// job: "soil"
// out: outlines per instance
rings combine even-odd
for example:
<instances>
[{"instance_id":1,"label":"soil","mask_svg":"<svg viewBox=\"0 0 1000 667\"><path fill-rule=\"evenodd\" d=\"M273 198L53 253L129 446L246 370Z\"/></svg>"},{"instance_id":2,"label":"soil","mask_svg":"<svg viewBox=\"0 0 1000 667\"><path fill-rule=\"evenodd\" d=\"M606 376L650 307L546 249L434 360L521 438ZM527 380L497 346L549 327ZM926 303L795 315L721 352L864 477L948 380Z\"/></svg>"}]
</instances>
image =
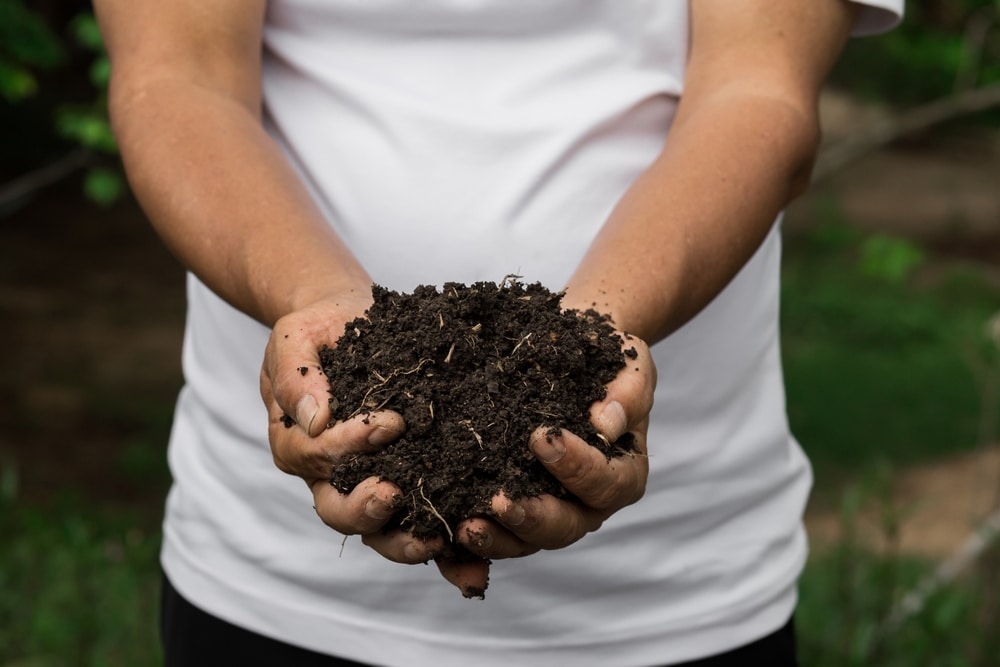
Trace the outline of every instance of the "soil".
<instances>
[{"instance_id":1,"label":"soil","mask_svg":"<svg viewBox=\"0 0 1000 667\"><path fill-rule=\"evenodd\" d=\"M490 499L500 490L514 499L545 494L568 498L571 494L531 455L527 444L534 429L547 427L552 435L566 428L611 457L636 449L630 434L611 444L596 432L589 419L589 406L606 395L606 386L625 365L625 355L636 356L634 347L622 351L623 342L606 317L594 311L564 311L560 304L561 295L536 284L525 285L510 277L501 283L445 284L440 291L435 286L419 286L410 294L374 287L374 303L364 316L349 323L335 347L320 350L321 366L330 382L333 423L384 408L402 414L408 429L401 438L375 453L356 456L334 467L331 483L344 494L370 475L395 483L402 490L398 511L388 527L401 527L419 537L441 536L451 543L454 527L466 517L490 514Z\"/></svg>"},{"instance_id":2,"label":"soil","mask_svg":"<svg viewBox=\"0 0 1000 667\"><path fill-rule=\"evenodd\" d=\"M816 549L824 549L848 539L873 550L886 553L894 551L935 559L951 556L971 537L975 535L1000 502L1000 445L986 446L895 472L884 483L882 488L871 489L860 508L850 531L846 531L841 510L813 502L806 514L806 524L811 542Z\"/></svg>"}]
</instances>

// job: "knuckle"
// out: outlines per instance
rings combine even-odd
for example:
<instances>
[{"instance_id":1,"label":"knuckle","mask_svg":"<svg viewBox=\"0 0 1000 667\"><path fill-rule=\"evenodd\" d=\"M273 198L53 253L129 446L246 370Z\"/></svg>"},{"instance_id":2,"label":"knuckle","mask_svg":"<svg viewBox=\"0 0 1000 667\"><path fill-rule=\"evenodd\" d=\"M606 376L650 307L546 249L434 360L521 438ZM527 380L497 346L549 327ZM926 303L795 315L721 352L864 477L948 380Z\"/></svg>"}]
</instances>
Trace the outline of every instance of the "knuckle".
<instances>
[{"instance_id":1,"label":"knuckle","mask_svg":"<svg viewBox=\"0 0 1000 667\"><path fill-rule=\"evenodd\" d=\"M348 522L342 521L338 515L317 511L318 516L327 527L346 536L351 535L356 535L364 531L352 525Z\"/></svg>"},{"instance_id":2,"label":"knuckle","mask_svg":"<svg viewBox=\"0 0 1000 667\"><path fill-rule=\"evenodd\" d=\"M316 514L326 526L339 532L341 532L346 535L351 533L342 526L325 512L323 511L317 505L316 510Z\"/></svg>"},{"instance_id":3,"label":"knuckle","mask_svg":"<svg viewBox=\"0 0 1000 667\"><path fill-rule=\"evenodd\" d=\"M613 511L633 502L638 499L636 493L637 489L643 486L637 483L637 476L633 468L625 461L614 459L609 462L610 482L595 486L593 495L589 496L587 505L594 509L602 511Z\"/></svg>"},{"instance_id":4,"label":"knuckle","mask_svg":"<svg viewBox=\"0 0 1000 667\"><path fill-rule=\"evenodd\" d=\"M296 370L294 371L287 368L283 368L275 373L271 378L270 382L272 394L278 402L287 401L293 393L298 380L301 380L301 374Z\"/></svg>"},{"instance_id":5,"label":"knuckle","mask_svg":"<svg viewBox=\"0 0 1000 667\"><path fill-rule=\"evenodd\" d=\"M296 474L288 456L287 448L285 444L285 439L272 428L269 437L271 448L273 464L282 472L288 474Z\"/></svg>"},{"instance_id":6,"label":"knuckle","mask_svg":"<svg viewBox=\"0 0 1000 667\"><path fill-rule=\"evenodd\" d=\"M644 496L646 488L646 481L645 466L638 467L629 465L627 473L623 474L623 478L621 484L623 491L618 508L633 504L639 500ZM636 457L629 457L634 460Z\"/></svg>"},{"instance_id":7,"label":"knuckle","mask_svg":"<svg viewBox=\"0 0 1000 667\"><path fill-rule=\"evenodd\" d=\"M584 492L595 483L594 477L595 467L593 459L589 456L578 457L574 456L566 456L556 464L557 468L555 472L560 481L566 486L580 489Z\"/></svg>"},{"instance_id":8,"label":"knuckle","mask_svg":"<svg viewBox=\"0 0 1000 667\"><path fill-rule=\"evenodd\" d=\"M614 510L623 505L623 495L620 488L607 487L600 490L597 495L593 496L588 503L588 506L595 510L606 511Z\"/></svg>"},{"instance_id":9,"label":"knuckle","mask_svg":"<svg viewBox=\"0 0 1000 667\"><path fill-rule=\"evenodd\" d=\"M307 448L304 444L296 439L296 432L291 429L286 429L279 421L277 426L272 428L270 434L270 442L273 460L276 467L284 473L305 477L330 478L335 464L334 457L322 448L317 446Z\"/></svg>"},{"instance_id":10,"label":"knuckle","mask_svg":"<svg viewBox=\"0 0 1000 667\"><path fill-rule=\"evenodd\" d=\"M266 406L270 407L273 401L273 394L269 375L264 367L262 367L259 378L259 391L262 399Z\"/></svg>"},{"instance_id":11,"label":"knuckle","mask_svg":"<svg viewBox=\"0 0 1000 667\"><path fill-rule=\"evenodd\" d=\"M364 533L366 527L356 520L352 520L352 516L359 514L353 511L353 506L348 498L331 487L322 491L314 491L316 512L325 525L332 529L345 535ZM316 484L324 484L323 481Z\"/></svg>"},{"instance_id":12,"label":"knuckle","mask_svg":"<svg viewBox=\"0 0 1000 667\"><path fill-rule=\"evenodd\" d=\"M332 457L322 450L313 450L305 452L301 459L302 465L308 470L320 477L328 479L332 476L333 469L335 462Z\"/></svg>"},{"instance_id":13,"label":"knuckle","mask_svg":"<svg viewBox=\"0 0 1000 667\"><path fill-rule=\"evenodd\" d=\"M296 474L294 468L281 456L276 451L272 450L272 458L275 466L282 472L286 474L292 475Z\"/></svg>"},{"instance_id":14,"label":"knuckle","mask_svg":"<svg viewBox=\"0 0 1000 667\"><path fill-rule=\"evenodd\" d=\"M590 529L585 526L580 513L575 510L569 513L550 534L543 548L550 550L564 548L580 540Z\"/></svg>"}]
</instances>

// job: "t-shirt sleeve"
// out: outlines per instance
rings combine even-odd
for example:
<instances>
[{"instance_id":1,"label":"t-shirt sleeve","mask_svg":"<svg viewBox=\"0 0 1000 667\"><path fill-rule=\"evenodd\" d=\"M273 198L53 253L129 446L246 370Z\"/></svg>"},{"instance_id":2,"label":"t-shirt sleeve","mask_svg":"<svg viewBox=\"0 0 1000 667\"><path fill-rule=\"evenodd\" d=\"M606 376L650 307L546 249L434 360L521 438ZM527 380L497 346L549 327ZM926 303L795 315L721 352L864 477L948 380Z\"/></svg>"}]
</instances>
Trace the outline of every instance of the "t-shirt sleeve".
<instances>
[{"instance_id":1,"label":"t-shirt sleeve","mask_svg":"<svg viewBox=\"0 0 1000 667\"><path fill-rule=\"evenodd\" d=\"M851 0L862 6L852 32L852 36L864 36L877 34L889 31L901 22L904 12L904 0Z\"/></svg>"}]
</instances>

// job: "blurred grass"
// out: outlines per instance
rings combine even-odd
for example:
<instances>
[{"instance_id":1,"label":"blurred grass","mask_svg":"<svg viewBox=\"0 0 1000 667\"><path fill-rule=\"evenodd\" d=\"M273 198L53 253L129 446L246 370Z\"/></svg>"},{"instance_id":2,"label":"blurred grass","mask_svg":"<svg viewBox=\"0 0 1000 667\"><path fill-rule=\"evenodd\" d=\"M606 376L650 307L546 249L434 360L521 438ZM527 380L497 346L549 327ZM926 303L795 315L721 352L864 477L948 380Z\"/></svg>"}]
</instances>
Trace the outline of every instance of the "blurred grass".
<instances>
[{"instance_id":1,"label":"blurred grass","mask_svg":"<svg viewBox=\"0 0 1000 667\"><path fill-rule=\"evenodd\" d=\"M157 642L158 574L157 556L159 545L158 529L125 508L100 510L80 503L78 498L66 497L47 508L18 507L9 499L0 507L0 534L7 536L0 557L0 666L46 667L79 666L96 667L157 665L160 661Z\"/></svg>"},{"instance_id":2,"label":"blurred grass","mask_svg":"<svg viewBox=\"0 0 1000 667\"><path fill-rule=\"evenodd\" d=\"M979 376L996 369L995 352L985 334L986 321L1000 309L1000 290L970 266L915 254L924 252L909 241L881 236L867 236L833 220L810 232L791 236L787 241L782 300L783 351L791 428L813 460L820 481L882 462L905 465L982 444L983 390ZM881 269L873 267L873 248L897 248L888 254ZM909 257L910 267L900 276L900 257Z\"/></svg>"},{"instance_id":3,"label":"blurred grass","mask_svg":"<svg viewBox=\"0 0 1000 667\"><path fill-rule=\"evenodd\" d=\"M896 629L887 632L886 620L895 602L922 579L931 567L930 563L901 555L878 555L849 544L812 557L800 583L800 599L796 617L801 665L812 667L952 667L995 666L997 662L990 635L993 631L980 623L984 607L983 596L975 578L966 578L944 587L931 595L922 611Z\"/></svg>"},{"instance_id":4,"label":"blurred grass","mask_svg":"<svg viewBox=\"0 0 1000 667\"><path fill-rule=\"evenodd\" d=\"M801 581L797 616L801 664L813 667L996 667L1000 643L995 631L1000 609L995 589L1000 585L1000 550L996 546L956 581L944 585L929 597L923 609L894 629L887 629L886 620L903 595L936 568L936 564L898 552L892 508L886 508L882 530L890 549L876 553L854 539L855 512L866 496L881 496L876 488L858 492L856 480L877 477L885 487L894 470L996 441L998 435L986 415L1000 409L986 385L1000 382L998 344L987 335L986 324L1000 309L1000 286L979 267L934 255L910 240L866 234L844 223L834 202L826 202L821 224L807 231L787 235L782 300L783 348L790 424L815 465L819 503L842 503L845 540L836 547L812 554Z\"/></svg>"},{"instance_id":5,"label":"blurred grass","mask_svg":"<svg viewBox=\"0 0 1000 667\"><path fill-rule=\"evenodd\" d=\"M813 552L799 584L800 596L796 616L799 632L799 656L804 666L816 667L995 667L1000 653L1000 639L994 630L1000 617L1000 545L993 544L957 578L929 585L928 580L939 564L901 552L899 538L899 508L894 506L891 491L892 468L886 467L861 475L862 480L850 483L842 495L840 508L843 536L838 544ZM885 544L876 552L859 537L859 510L874 503L879 509L881 529ZM902 600L918 591L922 602L903 607Z\"/></svg>"}]
</instances>

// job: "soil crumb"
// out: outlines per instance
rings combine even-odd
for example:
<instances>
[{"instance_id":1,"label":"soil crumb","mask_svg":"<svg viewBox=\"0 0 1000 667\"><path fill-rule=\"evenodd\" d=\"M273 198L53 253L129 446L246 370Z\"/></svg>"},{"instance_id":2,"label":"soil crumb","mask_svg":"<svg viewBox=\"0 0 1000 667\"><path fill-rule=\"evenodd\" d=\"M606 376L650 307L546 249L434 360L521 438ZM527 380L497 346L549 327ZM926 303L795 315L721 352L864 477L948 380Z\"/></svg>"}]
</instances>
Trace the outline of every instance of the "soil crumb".
<instances>
[{"instance_id":1,"label":"soil crumb","mask_svg":"<svg viewBox=\"0 0 1000 667\"><path fill-rule=\"evenodd\" d=\"M321 366L330 383L332 423L385 408L403 415L408 429L402 437L377 452L352 457L333 468L331 483L344 494L370 475L394 482L402 491L399 508L389 527L400 527L419 537L441 536L452 543L455 526L466 517L490 514L490 500L500 489L513 498L549 494L566 499L569 495L528 450L529 435L537 428L566 429L601 449L609 458L636 450L630 434L611 444L599 437L589 420L589 406L606 395L606 386L626 364L622 340L606 317L594 311L562 311L561 296L537 283L526 285L510 277L499 284L488 282L418 287L410 294L373 286L374 303L364 316L348 323L336 346L320 350Z\"/></svg>"}]
</instances>

